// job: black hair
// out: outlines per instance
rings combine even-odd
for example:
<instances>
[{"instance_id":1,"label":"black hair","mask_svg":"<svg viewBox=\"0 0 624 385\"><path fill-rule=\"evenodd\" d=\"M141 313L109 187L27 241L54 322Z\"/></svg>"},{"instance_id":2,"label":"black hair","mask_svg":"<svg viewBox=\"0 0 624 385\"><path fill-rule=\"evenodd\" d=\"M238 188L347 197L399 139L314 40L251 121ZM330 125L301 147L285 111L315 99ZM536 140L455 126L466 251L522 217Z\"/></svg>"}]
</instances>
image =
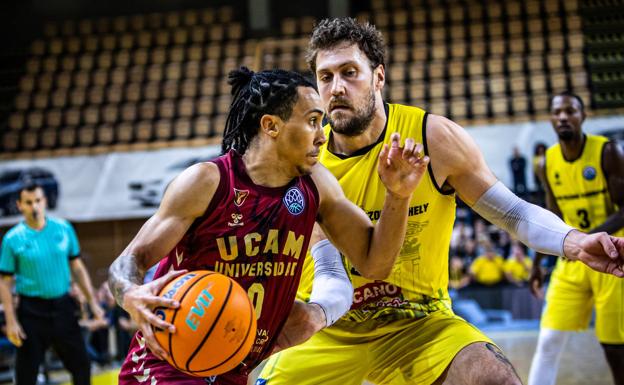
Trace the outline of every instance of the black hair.
<instances>
[{"instance_id":1,"label":"black hair","mask_svg":"<svg viewBox=\"0 0 624 385\"><path fill-rule=\"evenodd\" d=\"M23 191L32 192L40 188L42 189L42 187L40 184L33 180L28 178L23 180L23 185L19 191L18 196L18 200L21 200L21 195Z\"/></svg>"},{"instance_id":2,"label":"black hair","mask_svg":"<svg viewBox=\"0 0 624 385\"><path fill-rule=\"evenodd\" d=\"M233 97L225 125L222 143L223 154L233 148L240 154L244 154L252 140L258 133L261 117L266 114L276 115L286 122L290 117L292 110L298 99L297 86L310 87L316 89L314 85L299 73L278 69L268 70L255 73L246 67L240 67L239 69L231 71L228 76L228 82L232 87L231 93Z\"/></svg>"},{"instance_id":3,"label":"black hair","mask_svg":"<svg viewBox=\"0 0 624 385\"><path fill-rule=\"evenodd\" d=\"M306 61L314 74L316 71L316 57L319 50L330 49L344 42L348 42L358 45L359 49L365 53L373 69L381 64L385 66L386 56L386 49L384 39L380 31L373 25L369 23L358 23L356 19L347 17L342 18L324 19L314 27L307 51L306 56Z\"/></svg>"},{"instance_id":4,"label":"black hair","mask_svg":"<svg viewBox=\"0 0 624 385\"><path fill-rule=\"evenodd\" d=\"M538 155L541 148L542 149L545 151L547 149L547 145L546 144L542 142L539 142L535 144L534 149L534 155Z\"/></svg>"},{"instance_id":5,"label":"black hair","mask_svg":"<svg viewBox=\"0 0 624 385\"><path fill-rule=\"evenodd\" d=\"M581 97L578 95L568 90L566 90L556 94L551 97L550 102L551 106L555 97L562 96L566 96L571 97L577 99L580 105L582 111L584 112L584 103Z\"/></svg>"}]
</instances>

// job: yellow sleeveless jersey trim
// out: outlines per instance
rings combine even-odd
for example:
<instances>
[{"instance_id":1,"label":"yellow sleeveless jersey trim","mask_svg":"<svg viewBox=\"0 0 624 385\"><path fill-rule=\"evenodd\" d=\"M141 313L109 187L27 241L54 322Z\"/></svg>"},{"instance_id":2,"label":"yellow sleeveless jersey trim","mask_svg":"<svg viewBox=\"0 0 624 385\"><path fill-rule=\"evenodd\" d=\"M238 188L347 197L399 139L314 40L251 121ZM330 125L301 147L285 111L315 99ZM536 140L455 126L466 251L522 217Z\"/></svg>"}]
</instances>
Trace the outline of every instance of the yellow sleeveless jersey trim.
<instances>
[{"instance_id":1,"label":"yellow sleeveless jersey trim","mask_svg":"<svg viewBox=\"0 0 624 385\"><path fill-rule=\"evenodd\" d=\"M342 323L364 322L370 320L387 321L391 320L421 318L432 312L441 310L451 312L450 300L448 294L448 253L455 214L455 195L451 192L444 192L436 185L431 168L414 192L410 203L405 241L389 278L383 281L374 281L362 277L348 260L344 262L354 286L354 302L351 310L333 326L340 329ZM403 141L409 137L426 145L425 127L427 113L420 108L393 104L388 104L387 123L383 138L365 152L348 157L341 157L331 153L326 144L321 147L319 161L335 175L349 199L364 210L374 223L380 218L386 191L377 173L378 157L384 143L390 143L391 134L398 131ZM299 294L299 299L308 300L314 274L312 258L306 258ZM330 137L330 126L325 126L326 136Z\"/></svg>"},{"instance_id":2,"label":"yellow sleeveless jersey trim","mask_svg":"<svg viewBox=\"0 0 624 385\"><path fill-rule=\"evenodd\" d=\"M602 156L605 144L610 140L606 137L593 135L586 135L581 155L578 159L571 161L565 160L559 143L552 146L546 151L546 160L545 164L546 178L550 189L562 214L564 221L570 225L583 231L587 231L605 222L606 218L619 209L612 201L609 193L607 179L602 168Z\"/></svg>"}]
</instances>

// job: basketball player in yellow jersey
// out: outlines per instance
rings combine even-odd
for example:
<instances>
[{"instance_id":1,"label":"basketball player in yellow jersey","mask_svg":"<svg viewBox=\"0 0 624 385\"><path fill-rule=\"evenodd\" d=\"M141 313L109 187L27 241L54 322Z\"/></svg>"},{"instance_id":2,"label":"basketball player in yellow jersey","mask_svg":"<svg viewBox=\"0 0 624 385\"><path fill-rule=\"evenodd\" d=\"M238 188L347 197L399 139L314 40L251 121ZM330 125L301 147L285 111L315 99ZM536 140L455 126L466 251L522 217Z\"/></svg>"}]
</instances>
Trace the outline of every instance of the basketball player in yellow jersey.
<instances>
[{"instance_id":1,"label":"basketball player in yellow jersey","mask_svg":"<svg viewBox=\"0 0 624 385\"><path fill-rule=\"evenodd\" d=\"M583 102L578 96L564 91L551 100L551 121L560 141L547 150L545 164L540 171L545 186L548 208L573 227L590 232L604 231L621 237L624 233L624 152L617 144L604 137L584 134L581 127L585 116ZM551 385L555 383L560 355L571 332L587 329L594 307L596 312L595 329L597 337L601 343L612 372L616 385L624 385L624 280L613 276L597 272L578 262L559 259L551 278L536 351L529 378L529 385Z\"/></svg>"},{"instance_id":2,"label":"basketball player in yellow jersey","mask_svg":"<svg viewBox=\"0 0 624 385\"><path fill-rule=\"evenodd\" d=\"M484 334L452 313L448 291L448 252L455 211L455 192L485 218L510 232L534 249L585 261L600 270L623 276L624 240L610 237L605 233L589 235L574 230L550 212L522 201L496 180L471 137L459 126L446 118L429 114L419 108L383 103L382 92L385 81L385 50L382 36L372 25L359 23L350 18L322 20L314 29L308 52L309 63L316 76L322 103L329 123L327 141L321 148L320 161L337 177L347 197L363 208L373 220L378 217L385 192L376 175L373 160L393 132L405 133L424 145L423 151L430 157L429 171L413 194L404 245L396 262L371 269L349 264L354 288L353 304L350 311L332 326L324 329L302 345L278 353L271 357L257 381L256 385L361 385L364 380L379 384L520 384L520 380L504 355ZM313 272L309 267L305 279L309 282ZM307 298L307 287L303 285L301 296Z\"/></svg>"}]
</instances>

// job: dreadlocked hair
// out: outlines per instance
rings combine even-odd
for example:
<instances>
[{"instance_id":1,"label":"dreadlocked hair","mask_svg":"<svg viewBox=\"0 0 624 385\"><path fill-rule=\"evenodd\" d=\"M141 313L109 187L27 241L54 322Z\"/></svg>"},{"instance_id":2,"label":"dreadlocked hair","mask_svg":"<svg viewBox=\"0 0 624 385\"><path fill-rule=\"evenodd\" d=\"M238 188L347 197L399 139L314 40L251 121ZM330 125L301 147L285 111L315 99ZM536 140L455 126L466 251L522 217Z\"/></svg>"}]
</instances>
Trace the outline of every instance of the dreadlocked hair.
<instances>
[{"instance_id":1,"label":"dreadlocked hair","mask_svg":"<svg viewBox=\"0 0 624 385\"><path fill-rule=\"evenodd\" d=\"M298 73L279 69L268 70L255 73L246 67L240 67L239 69L231 71L228 76L228 82L232 87L232 100L225 125L222 143L222 152L226 153L229 149L235 149L239 154L243 155L258 132L261 117L266 114L279 116L282 120L287 121L292 114L292 110L298 99L297 87L301 86L315 88L311 82Z\"/></svg>"}]
</instances>

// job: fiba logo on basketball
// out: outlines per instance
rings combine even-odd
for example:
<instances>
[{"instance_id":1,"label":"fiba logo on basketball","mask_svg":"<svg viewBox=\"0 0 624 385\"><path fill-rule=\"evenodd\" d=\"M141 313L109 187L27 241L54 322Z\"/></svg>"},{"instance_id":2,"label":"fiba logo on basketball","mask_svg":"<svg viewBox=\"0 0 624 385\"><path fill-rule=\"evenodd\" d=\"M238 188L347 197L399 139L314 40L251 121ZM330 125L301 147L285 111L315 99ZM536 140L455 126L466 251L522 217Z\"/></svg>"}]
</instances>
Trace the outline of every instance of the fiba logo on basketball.
<instances>
[{"instance_id":1,"label":"fiba logo on basketball","mask_svg":"<svg viewBox=\"0 0 624 385\"><path fill-rule=\"evenodd\" d=\"M292 187L287 190L284 196L283 201L284 204L288 210L292 215L298 215L302 213L305 207L305 203L303 195L300 190L296 187Z\"/></svg>"}]
</instances>

